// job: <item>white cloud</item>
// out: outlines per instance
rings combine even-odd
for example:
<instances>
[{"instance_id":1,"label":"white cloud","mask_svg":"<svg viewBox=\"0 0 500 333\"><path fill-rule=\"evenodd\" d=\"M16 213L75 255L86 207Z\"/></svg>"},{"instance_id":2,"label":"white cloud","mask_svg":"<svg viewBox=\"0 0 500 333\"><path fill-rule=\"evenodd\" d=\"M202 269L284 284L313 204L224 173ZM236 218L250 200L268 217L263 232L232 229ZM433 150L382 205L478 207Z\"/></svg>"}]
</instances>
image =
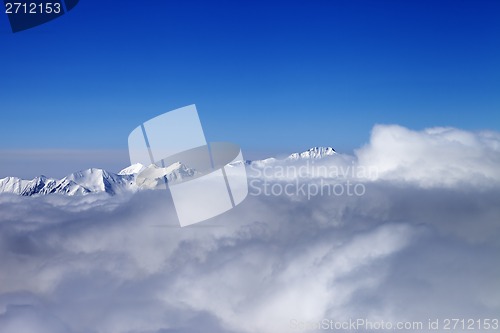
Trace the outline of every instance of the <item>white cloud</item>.
<instances>
[{"instance_id":1,"label":"white cloud","mask_svg":"<svg viewBox=\"0 0 500 333\"><path fill-rule=\"evenodd\" d=\"M221 216L187 228L179 228L171 198L164 192L142 192L129 197L88 196L84 197L49 196L29 198L4 195L0 199L0 332L131 333L202 332L291 332L290 320L313 323L323 318L338 320L357 318L388 321L419 320L449 316L483 318L499 316L500 310L500 268L497 263L500 256L500 187L491 168L497 157L496 135L473 134L455 130L433 130L414 132L398 127L376 127L370 144L357 153L362 163L372 163L385 168L379 180L367 182L364 196L314 196L310 198L281 196L249 196L241 205ZM441 180L439 171L414 175L405 173L405 168L420 165L439 170L459 159L466 161L454 176L461 181L476 168L480 174L465 190L449 177ZM441 160L425 161L423 143L428 141L431 152L443 151ZM480 186L482 177L493 179L487 187ZM386 150L406 157L386 154ZM474 163L475 153L481 161ZM408 148L399 147L402 141Z\"/></svg>"},{"instance_id":2,"label":"white cloud","mask_svg":"<svg viewBox=\"0 0 500 333\"><path fill-rule=\"evenodd\" d=\"M452 128L431 128L420 131L415 131L396 125L378 125L373 128L370 143L355 152L361 166L378 168L379 174L379 179L412 182L425 187L444 186L477 185L486 186L492 183L499 184L500 178L500 133L485 131L474 133Z\"/></svg>"}]
</instances>

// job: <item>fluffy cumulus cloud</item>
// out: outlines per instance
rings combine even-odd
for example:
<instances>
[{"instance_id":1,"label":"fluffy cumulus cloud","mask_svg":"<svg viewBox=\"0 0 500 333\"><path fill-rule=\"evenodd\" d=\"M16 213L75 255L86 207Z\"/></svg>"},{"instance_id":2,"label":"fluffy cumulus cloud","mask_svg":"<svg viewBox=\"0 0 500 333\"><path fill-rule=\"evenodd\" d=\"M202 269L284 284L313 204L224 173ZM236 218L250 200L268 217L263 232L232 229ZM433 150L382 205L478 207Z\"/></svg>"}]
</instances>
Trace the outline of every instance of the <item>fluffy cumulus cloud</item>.
<instances>
[{"instance_id":1,"label":"fluffy cumulus cloud","mask_svg":"<svg viewBox=\"0 0 500 333\"><path fill-rule=\"evenodd\" d=\"M193 226L180 229L172 202L167 192L147 191L128 196L99 196L67 197L54 195L41 197L0 196L0 332L104 333L231 332L269 332L318 331L325 318L340 323L358 319L392 324L422 322L424 332L429 319L468 318L482 319L497 318L500 310L500 209L499 160L498 133L472 133L451 129L435 129L417 132L395 126L377 126L368 145L357 151L357 156L333 156L328 163L342 165L377 166L381 172L375 179L358 179L365 188L363 195L286 195L252 194L239 206L223 215ZM277 184L288 182L274 179Z\"/></svg>"},{"instance_id":2,"label":"fluffy cumulus cloud","mask_svg":"<svg viewBox=\"0 0 500 333\"><path fill-rule=\"evenodd\" d=\"M413 182L425 187L468 185L487 185L500 183L500 133L488 131L474 133L452 128L437 127L419 131L415 131L396 125L378 125L373 128L370 143L356 152L360 164L368 168L376 168L379 173L375 179L395 180Z\"/></svg>"}]
</instances>

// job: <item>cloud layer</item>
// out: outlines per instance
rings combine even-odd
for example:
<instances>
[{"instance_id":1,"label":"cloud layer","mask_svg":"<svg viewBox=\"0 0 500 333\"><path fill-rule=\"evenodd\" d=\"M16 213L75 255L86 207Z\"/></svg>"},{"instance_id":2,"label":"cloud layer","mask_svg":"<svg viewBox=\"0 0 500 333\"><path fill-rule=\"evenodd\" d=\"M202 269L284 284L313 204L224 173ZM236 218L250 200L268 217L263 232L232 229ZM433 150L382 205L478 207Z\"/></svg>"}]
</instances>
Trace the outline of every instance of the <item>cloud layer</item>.
<instances>
[{"instance_id":1,"label":"cloud layer","mask_svg":"<svg viewBox=\"0 0 500 333\"><path fill-rule=\"evenodd\" d=\"M168 193L160 191L113 197L95 195L83 197L50 196L27 198L5 195L0 198L0 332L19 332L84 333L248 332L277 333L294 331L296 322L313 331L317 322L325 318L339 321L360 318L389 321L426 321L430 318L493 318L500 314L500 189L497 172L491 168L498 160L498 134L477 134L448 129L417 132L394 126L379 126L374 129L371 142L356 153L360 163L380 166L382 170L379 178L365 182L366 192L363 196L249 196L241 205L221 216L188 228L180 228ZM463 160L452 176L441 176L442 169ZM348 164L357 157L338 157ZM419 166L414 174L407 170Z\"/></svg>"},{"instance_id":2,"label":"cloud layer","mask_svg":"<svg viewBox=\"0 0 500 333\"><path fill-rule=\"evenodd\" d=\"M360 165L377 168L379 172L378 179L403 181L416 183L425 187L470 185L489 186L493 182L497 186L500 181L500 133L489 131L484 131L475 133L452 128L439 127L426 129L422 131L415 131L396 125L378 125L373 128L370 143L356 151Z\"/></svg>"}]
</instances>

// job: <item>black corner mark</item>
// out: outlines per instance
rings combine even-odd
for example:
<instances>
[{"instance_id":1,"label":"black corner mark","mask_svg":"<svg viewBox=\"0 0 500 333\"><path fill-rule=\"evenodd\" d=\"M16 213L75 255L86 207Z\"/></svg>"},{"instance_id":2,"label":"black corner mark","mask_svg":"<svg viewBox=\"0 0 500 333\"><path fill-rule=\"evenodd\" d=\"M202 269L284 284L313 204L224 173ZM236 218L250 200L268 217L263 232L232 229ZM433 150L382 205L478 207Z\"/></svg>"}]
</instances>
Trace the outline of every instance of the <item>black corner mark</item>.
<instances>
[{"instance_id":1,"label":"black corner mark","mask_svg":"<svg viewBox=\"0 0 500 333\"><path fill-rule=\"evenodd\" d=\"M63 15L74 8L78 4L79 0L4 0L5 13L7 14L13 33L32 28L50 21Z\"/></svg>"}]
</instances>

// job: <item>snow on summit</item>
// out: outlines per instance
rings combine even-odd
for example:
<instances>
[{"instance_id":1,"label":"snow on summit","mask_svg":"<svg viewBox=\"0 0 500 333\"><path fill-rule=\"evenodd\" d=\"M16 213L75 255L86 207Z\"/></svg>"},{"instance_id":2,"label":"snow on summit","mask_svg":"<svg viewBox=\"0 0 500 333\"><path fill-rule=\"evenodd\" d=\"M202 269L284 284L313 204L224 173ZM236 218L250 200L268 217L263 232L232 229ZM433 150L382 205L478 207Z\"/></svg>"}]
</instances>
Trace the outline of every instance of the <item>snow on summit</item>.
<instances>
[{"instance_id":1,"label":"snow on summit","mask_svg":"<svg viewBox=\"0 0 500 333\"><path fill-rule=\"evenodd\" d=\"M336 150L331 147L314 147L302 153L294 153L289 156L288 159L296 160L299 159L318 159L323 158L327 156L331 156L336 154Z\"/></svg>"},{"instance_id":2,"label":"snow on summit","mask_svg":"<svg viewBox=\"0 0 500 333\"><path fill-rule=\"evenodd\" d=\"M137 163L125 168L117 173L113 173L99 168L91 168L73 173L59 180L40 176L28 181L15 177L7 177L0 180L0 193L10 193L25 196L31 196L57 193L67 195L84 195L94 193L107 193L111 195L136 191L140 189L152 189L157 188L167 182L178 182L197 175L197 171L188 167L180 162L176 162L164 168L153 165L147 166ZM330 147L315 147L301 153L292 153L286 160L296 160L319 159L335 155L335 150ZM269 162L278 162L274 157L259 161L246 161L246 163L265 164Z\"/></svg>"}]
</instances>

